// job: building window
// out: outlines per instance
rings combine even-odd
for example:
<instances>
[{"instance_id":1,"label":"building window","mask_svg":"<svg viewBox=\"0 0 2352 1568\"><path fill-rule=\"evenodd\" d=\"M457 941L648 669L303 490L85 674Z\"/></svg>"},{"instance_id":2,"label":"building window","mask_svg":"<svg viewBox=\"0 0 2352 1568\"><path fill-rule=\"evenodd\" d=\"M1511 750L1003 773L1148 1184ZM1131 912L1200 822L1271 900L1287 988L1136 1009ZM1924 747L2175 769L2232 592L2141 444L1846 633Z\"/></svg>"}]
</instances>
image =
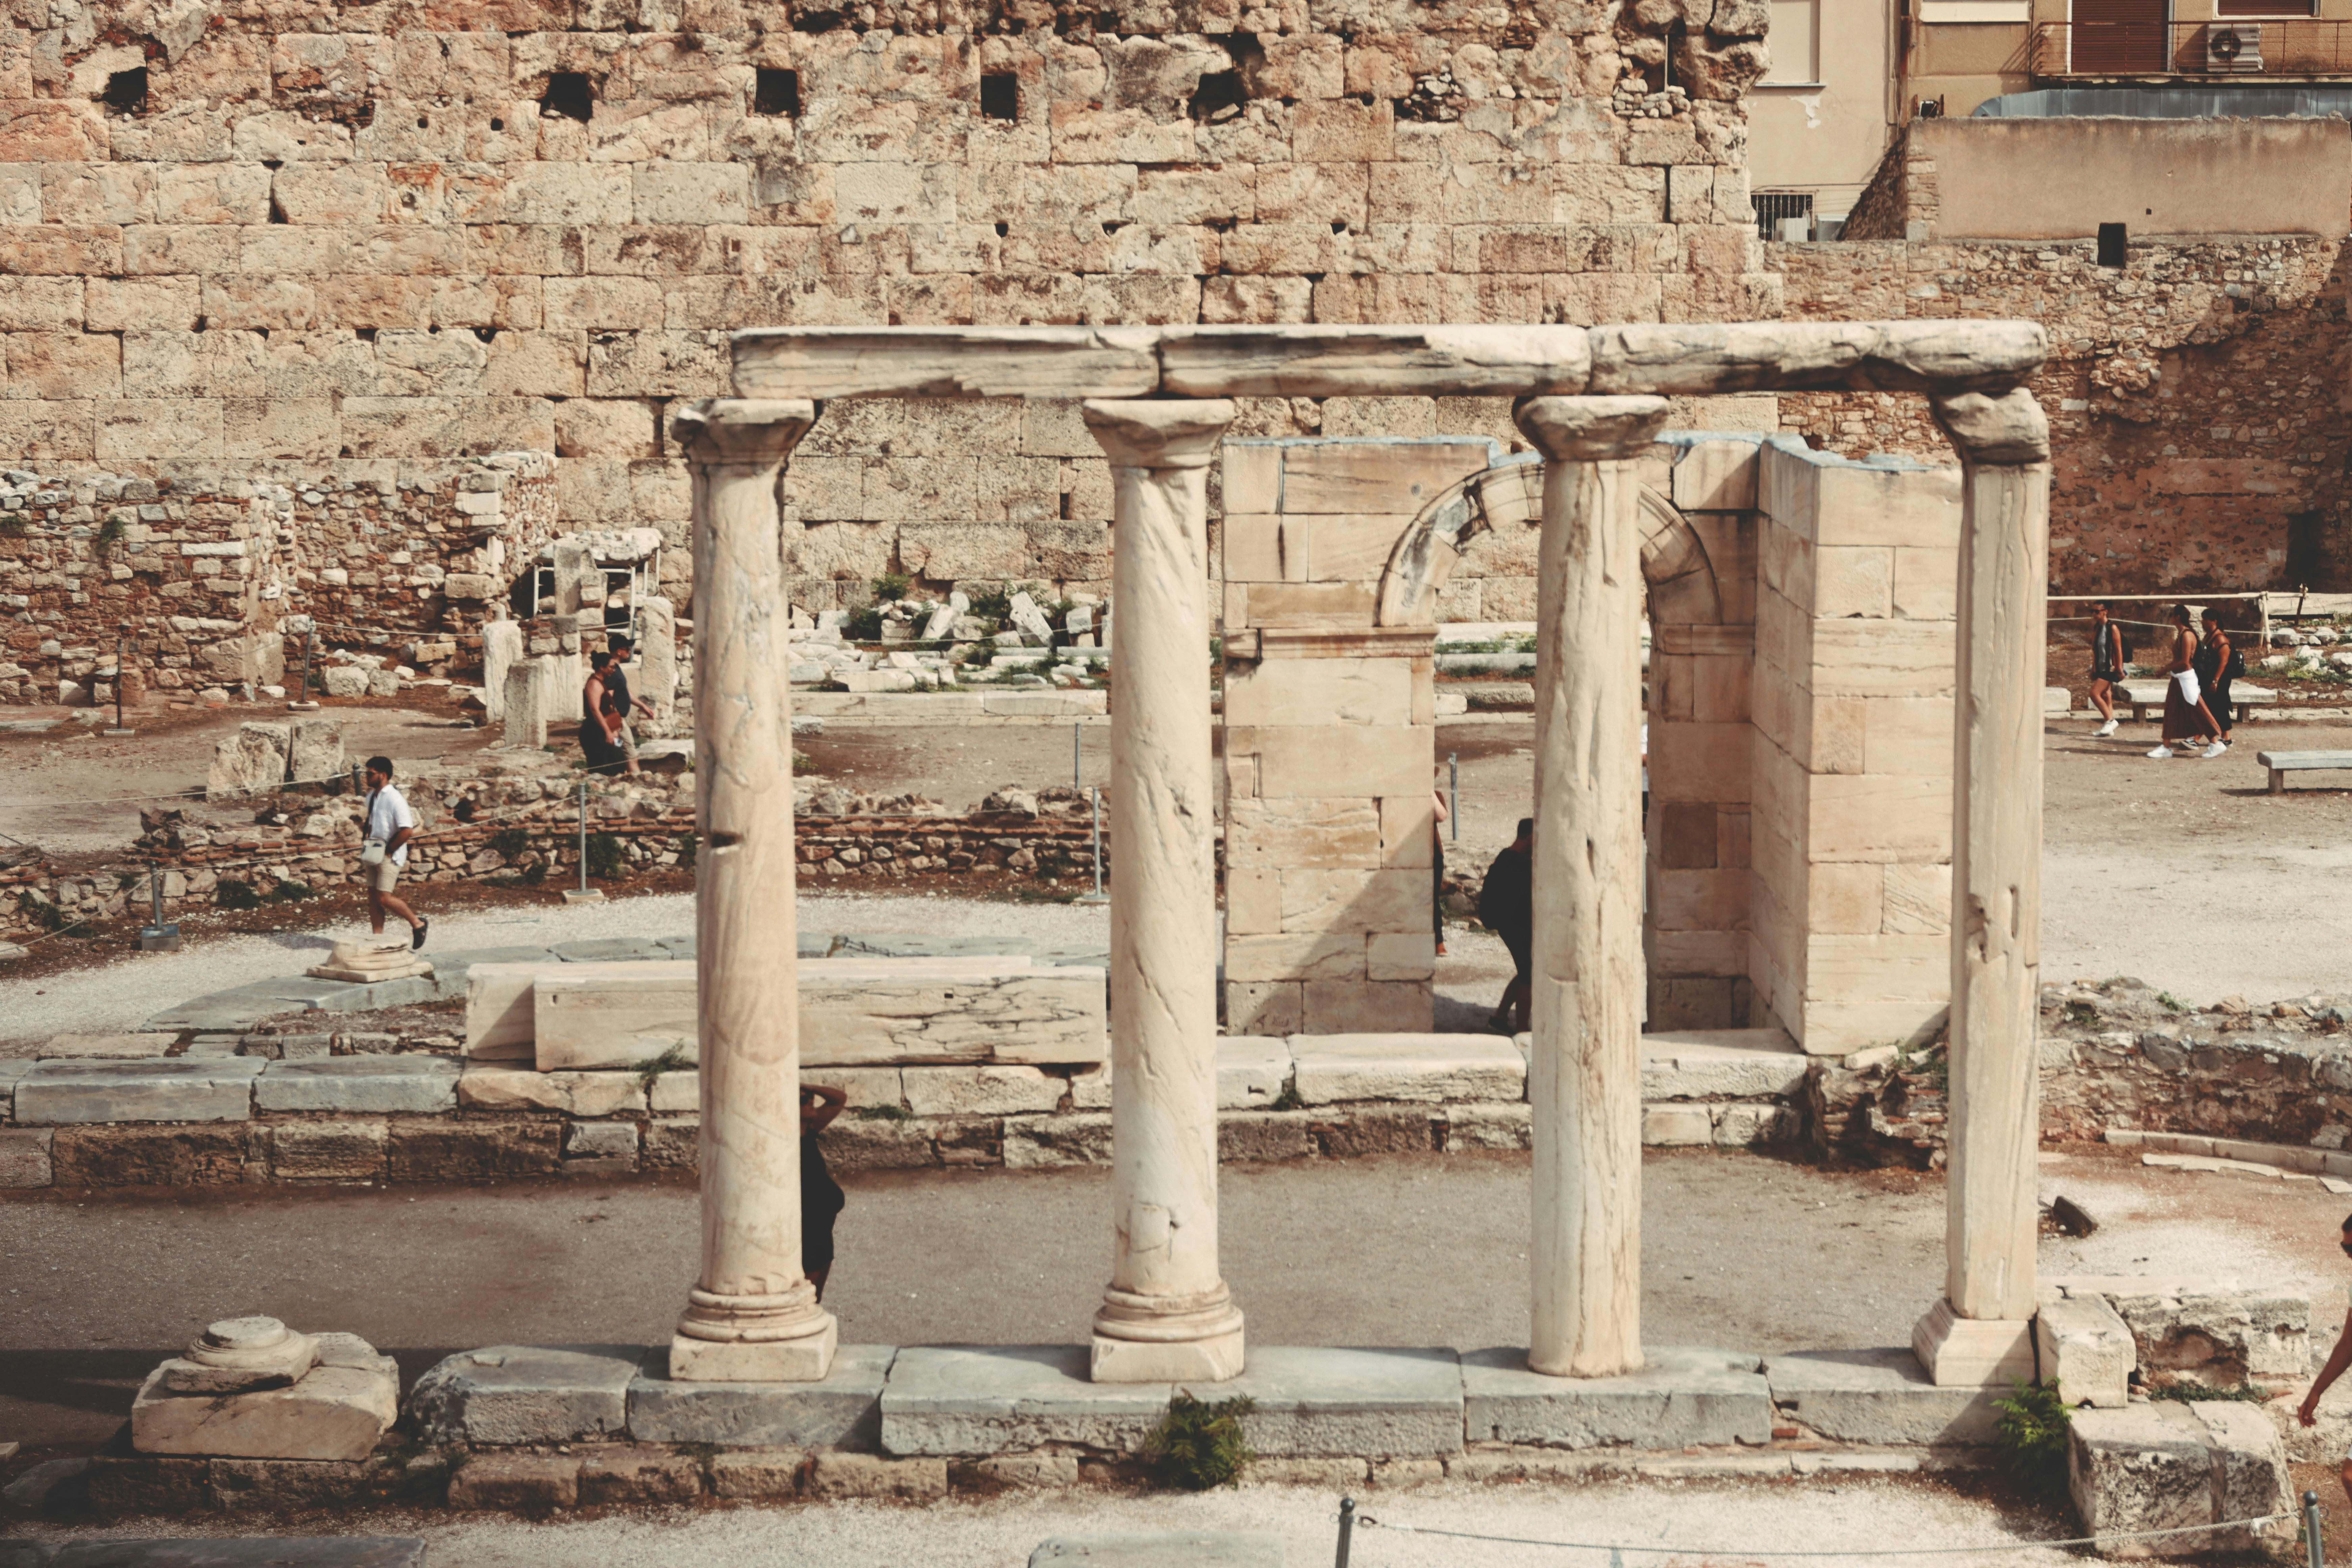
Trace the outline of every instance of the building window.
<instances>
[{"instance_id":1,"label":"building window","mask_svg":"<svg viewBox=\"0 0 2352 1568\"><path fill-rule=\"evenodd\" d=\"M982 115L987 119L1011 121L1019 119L1019 88L1017 77L1009 73L992 73L982 75L981 85L981 105Z\"/></svg>"},{"instance_id":2,"label":"building window","mask_svg":"<svg viewBox=\"0 0 2352 1568\"><path fill-rule=\"evenodd\" d=\"M755 76L752 112L759 116L795 118L802 112L797 70L758 67Z\"/></svg>"},{"instance_id":3,"label":"building window","mask_svg":"<svg viewBox=\"0 0 2352 1568\"><path fill-rule=\"evenodd\" d=\"M1756 192L1750 195L1760 235L1766 241L1782 238L1780 226L1783 219L1803 220L1810 226L1815 198L1810 194L1773 192Z\"/></svg>"},{"instance_id":4,"label":"building window","mask_svg":"<svg viewBox=\"0 0 2352 1568\"><path fill-rule=\"evenodd\" d=\"M1821 82L1819 53L1819 0L1770 0L1768 45L1772 63L1761 80L1762 85L1810 85Z\"/></svg>"}]
</instances>

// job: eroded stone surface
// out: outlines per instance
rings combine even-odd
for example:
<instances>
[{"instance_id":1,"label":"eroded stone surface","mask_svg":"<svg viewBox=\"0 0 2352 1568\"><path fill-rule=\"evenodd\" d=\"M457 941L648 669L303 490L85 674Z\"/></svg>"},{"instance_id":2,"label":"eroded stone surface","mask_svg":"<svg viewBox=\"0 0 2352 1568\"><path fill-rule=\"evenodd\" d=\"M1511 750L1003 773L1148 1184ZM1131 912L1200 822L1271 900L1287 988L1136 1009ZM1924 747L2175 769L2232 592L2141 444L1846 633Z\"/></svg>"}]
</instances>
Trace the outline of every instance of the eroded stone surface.
<instances>
[{"instance_id":1,"label":"eroded stone surface","mask_svg":"<svg viewBox=\"0 0 2352 1568\"><path fill-rule=\"evenodd\" d=\"M668 1380L667 1350L649 1352L643 1371L628 1386L628 1428L636 1442L714 1443L729 1447L874 1449L881 1440L881 1397L897 1350L887 1346L841 1345L826 1376L819 1382L782 1384L681 1383Z\"/></svg>"},{"instance_id":2,"label":"eroded stone surface","mask_svg":"<svg viewBox=\"0 0 2352 1568\"><path fill-rule=\"evenodd\" d=\"M355 1460L365 1457L398 1415L398 1373L394 1362L348 1333L316 1335L317 1362L290 1384L231 1393L170 1393L164 1382L182 1363L167 1363L150 1376L134 1399L131 1415L132 1445L142 1453L311 1460Z\"/></svg>"},{"instance_id":3,"label":"eroded stone surface","mask_svg":"<svg viewBox=\"0 0 2352 1568\"><path fill-rule=\"evenodd\" d=\"M1576 1448L1620 1445L1670 1449L1693 1445L1767 1444L1771 1435L1773 1400L1759 1358L1710 1350L1667 1347L1645 1350L1643 1367L1632 1373L1591 1379L1546 1376L1527 1369L1525 1350L1507 1348L1465 1352L1461 1361L1469 1440Z\"/></svg>"},{"instance_id":4,"label":"eroded stone surface","mask_svg":"<svg viewBox=\"0 0 2352 1568\"><path fill-rule=\"evenodd\" d=\"M882 1445L891 1454L961 1456L1069 1442L1121 1453L1132 1451L1165 1413L1173 1388L1168 1384L1098 1384L1089 1380L1088 1348L1083 1345L912 1347L900 1349L882 1396Z\"/></svg>"},{"instance_id":5,"label":"eroded stone surface","mask_svg":"<svg viewBox=\"0 0 2352 1568\"><path fill-rule=\"evenodd\" d=\"M608 1346L548 1347L501 1346L460 1352L444 1360L420 1376L409 1397L421 1437L432 1442L506 1445L565 1442L620 1436L627 1427L627 1390L646 1353L641 1347Z\"/></svg>"}]
</instances>

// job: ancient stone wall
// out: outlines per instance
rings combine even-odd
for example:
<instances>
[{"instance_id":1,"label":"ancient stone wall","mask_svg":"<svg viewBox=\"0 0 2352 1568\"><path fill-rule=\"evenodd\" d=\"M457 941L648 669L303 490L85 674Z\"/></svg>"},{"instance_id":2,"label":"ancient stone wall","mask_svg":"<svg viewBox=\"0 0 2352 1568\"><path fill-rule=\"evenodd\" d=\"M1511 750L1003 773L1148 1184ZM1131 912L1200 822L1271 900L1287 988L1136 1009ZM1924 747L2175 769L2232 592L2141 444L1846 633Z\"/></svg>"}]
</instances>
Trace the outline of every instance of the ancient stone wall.
<instances>
[{"instance_id":1,"label":"ancient stone wall","mask_svg":"<svg viewBox=\"0 0 2352 1568\"><path fill-rule=\"evenodd\" d=\"M1102 12L1013 0L925 6L509 0L491 5L153 6L122 2L0 9L0 323L10 397L0 401L0 458L61 478L98 469L162 481L198 466L333 496L496 450L555 454L558 521L567 528L654 525L682 545L689 488L662 425L668 401L729 391L724 331L758 323L1706 321L1777 315L1746 198L1744 87L1763 67L1764 5L1726 0L1612 9L1556 3L1129 4ZM886 570L925 580L1102 582L1108 474L1069 409L870 405L828 412L793 467L805 604L830 608ZM1276 399L1244 412L1242 434L1356 434L1349 412ZM1428 399L1372 410L1382 434L1429 424Z\"/></svg>"}]
</instances>

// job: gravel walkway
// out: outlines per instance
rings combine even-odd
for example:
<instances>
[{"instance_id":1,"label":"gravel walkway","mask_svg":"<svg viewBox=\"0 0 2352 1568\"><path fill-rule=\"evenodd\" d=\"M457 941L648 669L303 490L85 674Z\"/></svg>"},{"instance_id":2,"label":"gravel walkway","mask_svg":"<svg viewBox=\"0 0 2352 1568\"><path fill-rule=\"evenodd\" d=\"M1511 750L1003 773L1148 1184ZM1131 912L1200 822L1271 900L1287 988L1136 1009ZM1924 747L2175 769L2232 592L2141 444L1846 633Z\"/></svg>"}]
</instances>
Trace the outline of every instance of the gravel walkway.
<instances>
[{"instance_id":1,"label":"gravel walkway","mask_svg":"<svg viewBox=\"0 0 2352 1568\"><path fill-rule=\"evenodd\" d=\"M197 941L176 954L131 955L95 968L17 981L0 980L0 1055L25 1055L24 1047L60 1033L131 1031L160 1010L185 999L261 980L296 974L320 958L337 938L361 934L360 923L347 920L307 930ZM1108 907L982 900L929 895L869 895L803 892L798 902L803 928L859 934L1019 935L1044 944L1108 943ZM622 898L598 904L535 906L449 914L434 919L428 952L612 937L656 937L693 931L695 918L691 894Z\"/></svg>"},{"instance_id":2,"label":"gravel walkway","mask_svg":"<svg viewBox=\"0 0 2352 1568\"><path fill-rule=\"evenodd\" d=\"M430 1563L480 1568L564 1568L576 1563L628 1563L633 1568L731 1568L804 1562L830 1568L904 1568L912 1563L972 1568L1022 1568L1038 1543L1054 1536L1196 1529L1265 1531L1282 1536L1288 1568L1312 1568L1333 1560L1338 1496L1328 1489L1251 1485L1199 1495L1129 1497L1061 1493L915 1507L855 1502L726 1510L638 1510L592 1521L536 1523L481 1516L449 1524L446 1515L351 1521L353 1530L424 1535ZM1822 1568L1895 1568L1898 1564L2050 1568L2077 1561L2063 1552L1996 1544L2065 1531L2057 1518L2016 1518L1993 1505L1917 1481L1821 1477L1796 1484L1651 1481L1509 1487L1453 1482L1398 1491L1356 1488L1363 1514L1399 1524L1545 1540L1624 1543L1626 1568L1767 1568L1760 1552L1860 1552L1822 1559ZM1607 1553L1470 1542L1359 1527L1351 1558L1357 1568L1603 1568ZM1989 1551L1924 1558L1898 1556L1899 1547L1961 1546L1982 1542ZM155 1533L195 1534L194 1518L157 1527Z\"/></svg>"}]
</instances>

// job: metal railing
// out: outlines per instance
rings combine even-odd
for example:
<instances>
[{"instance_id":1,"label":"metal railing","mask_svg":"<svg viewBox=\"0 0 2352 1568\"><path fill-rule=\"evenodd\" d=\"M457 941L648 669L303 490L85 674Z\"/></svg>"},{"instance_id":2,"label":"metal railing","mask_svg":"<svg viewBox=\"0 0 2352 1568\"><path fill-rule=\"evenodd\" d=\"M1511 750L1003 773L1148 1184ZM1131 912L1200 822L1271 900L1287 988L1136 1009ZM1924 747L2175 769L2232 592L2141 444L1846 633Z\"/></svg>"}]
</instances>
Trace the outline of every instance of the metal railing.
<instances>
[{"instance_id":1,"label":"metal railing","mask_svg":"<svg viewBox=\"0 0 2352 1568\"><path fill-rule=\"evenodd\" d=\"M2221 82L2258 79L2352 77L2352 21L2221 18L2190 23L2105 24L2064 22L2038 24L2034 34L2032 70L2038 78L2192 78Z\"/></svg>"}]
</instances>

